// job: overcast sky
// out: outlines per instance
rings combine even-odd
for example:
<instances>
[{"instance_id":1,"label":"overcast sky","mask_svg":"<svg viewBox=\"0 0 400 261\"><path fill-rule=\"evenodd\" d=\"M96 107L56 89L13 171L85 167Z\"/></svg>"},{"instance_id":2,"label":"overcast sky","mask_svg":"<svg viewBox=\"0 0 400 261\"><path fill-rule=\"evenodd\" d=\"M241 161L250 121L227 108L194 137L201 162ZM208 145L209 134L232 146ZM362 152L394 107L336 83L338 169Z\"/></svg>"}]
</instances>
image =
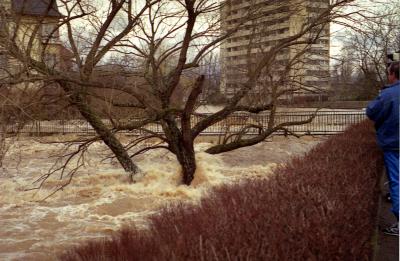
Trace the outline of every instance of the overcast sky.
<instances>
[{"instance_id":1,"label":"overcast sky","mask_svg":"<svg viewBox=\"0 0 400 261\"><path fill-rule=\"evenodd\" d=\"M340 50L342 47L342 40L341 40L346 34L346 29L344 26L333 23L332 22L331 29L331 35L332 33L331 42L331 55L334 56L340 54ZM357 3L360 7L366 10L372 11L376 10L385 6L389 8L394 7L400 8L400 0L358 0Z\"/></svg>"}]
</instances>

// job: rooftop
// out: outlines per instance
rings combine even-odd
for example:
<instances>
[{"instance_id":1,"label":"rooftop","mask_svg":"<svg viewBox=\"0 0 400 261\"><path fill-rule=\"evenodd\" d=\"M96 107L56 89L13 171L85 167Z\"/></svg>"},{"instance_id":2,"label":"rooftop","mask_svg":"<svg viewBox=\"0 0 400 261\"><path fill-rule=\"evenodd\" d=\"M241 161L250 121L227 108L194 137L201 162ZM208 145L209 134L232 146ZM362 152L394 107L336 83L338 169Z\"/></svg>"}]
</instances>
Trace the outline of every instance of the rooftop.
<instances>
[{"instance_id":1,"label":"rooftop","mask_svg":"<svg viewBox=\"0 0 400 261\"><path fill-rule=\"evenodd\" d=\"M14 11L18 14L36 16L59 17L63 16L62 15L59 11L57 5L56 0L12 0L12 7Z\"/></svg>"}]
</instances>

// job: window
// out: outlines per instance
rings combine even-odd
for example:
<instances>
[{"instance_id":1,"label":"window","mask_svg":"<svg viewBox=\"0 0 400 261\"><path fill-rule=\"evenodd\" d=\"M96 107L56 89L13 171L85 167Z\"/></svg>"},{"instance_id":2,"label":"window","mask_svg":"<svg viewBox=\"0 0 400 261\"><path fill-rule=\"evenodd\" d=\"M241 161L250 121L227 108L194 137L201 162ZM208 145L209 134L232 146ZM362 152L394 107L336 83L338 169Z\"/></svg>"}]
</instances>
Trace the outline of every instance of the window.
<instances>
[{"instance_id":1,"label":"window","mask_svg":"<svg viewBox=\"0 0 400 261\"><path fill-rule=\"evenodd\" d=\"M42 24L41 29L42 40L45 42L46 40L47 42L48 38L50 43L54 43L57 42L58 38L58 34L57 25L53 23L48 23L46 24Z\"/></svg>"},{"instance_id":2,"label":"window","mask_svg":"<svg viewBox=\"0 0 400 261\"><path fill-rule=\"evenodd\" d=\"M56 66L57 62L57 58L56 54L45 54L44 61L49 67L54 68Z\"/></svg>"},{"instance_id":3,"label":"window","mask_svg":"<svg viewBox=\"0 0 400 261\"><path fill-rule=\"evenodd\" d=\"M289 31L289 29L288 28L285 28L277 30L278 35L279 34L283 34Z\"/></svg>"},{"instance_id":4,"label":"window","mask_svg":"<svg viewBox=\"0 0 400 261\"><path fill-rule=\"evenodd\" d=\"M232 5L237 5L242 3L242 0L234 0L233 2L232 0Z\"/></svg>"},{"instance_id":5,"label":"window","mask_svg":"<svg viewBox=\"0 0 400 261\"><path fill-rule=\"evenodd\" d=\"M329 76L329 72L328 71L320 70L307 70L306 73L307 76L323 77L327 77Z\"/></svg>"}]
</instances>

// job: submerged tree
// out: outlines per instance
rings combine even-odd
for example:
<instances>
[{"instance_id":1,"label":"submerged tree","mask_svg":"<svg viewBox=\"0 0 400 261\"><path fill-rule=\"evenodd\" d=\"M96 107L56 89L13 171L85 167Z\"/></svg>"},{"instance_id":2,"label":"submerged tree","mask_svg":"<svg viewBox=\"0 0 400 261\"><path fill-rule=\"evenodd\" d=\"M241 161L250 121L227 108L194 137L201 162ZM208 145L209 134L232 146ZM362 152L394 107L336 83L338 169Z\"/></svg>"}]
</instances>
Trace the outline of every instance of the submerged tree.
<instances>
[{"instance_id":1,"label":"submerged tree","mask_svg":"<svg viewBox=\"0 0 400 261\"><path fill-rule=\"evenodd\" d=\"M153 0L134 1L128 0L93 1L77 0L59 0L57 8L55 0L46 0L47 6L26 27L22 10L8 10L3 7L1 15L9 24L2 27L0 44L7 54L22 65L19 71L10 74L8 85L29 82L33 84L51 83L94 129L97 135L86 140L77 141L83 151L96 140L102 140L109 148L125 170L132 175L139 171L132 158L148 150L163 148L174 154L182 167L183 183L189 185L193 179L196 169L194 141L205 129L224 120L235 112L244 112L250 114L265 113L270 117L267 124L249 121L239 129L227 134L221 142L206 151L213 154L225 152L259 143L275 132L281 130L290 132L289 126L308 123L313 117L303 121L289 122L276 121L276 112L280 102L294 93L318 92L317 86L303 80L306 72L305 65L318 50L313 47L329 35L329 23L336 21L345 23L354 19L356 12L346 12L345 8L352 4L350 0L320 1L319 5L306 1L251 1L241 15L233 21L226 20L226 12L231 12L234 1L193 0L175 1ZM242 54L247 66L238 68L241 78L222 109L209 115L195 113L205 80L204 75L196 75L196 69L207 55L245 31L249 34L244 38L248 44ZM266 45L262 27L274 25L259 22L268 15L287 17L296 17L296 23L291 25L287 37L277 38ZM49 60L49 54L53 47L52 38L60 33L72 63ZM116 137L118 132L140 130L144 135L124 144ZM64 14L57 16L55 26L43 33L44 25L49 23L48 15L55 12ZM154 146L137 146L148 139L158 139ZM291 54L282 61L277 58L286 52ZM154 126L159 126L163 132L153 132ZM274 35L286 32L274 30ZM249 132L255 130L257 134L249 136ZM273 6L272 10L263 8L268 5ZM79 152L67 155L74 158Z\"/></svg>"}]
</instances>

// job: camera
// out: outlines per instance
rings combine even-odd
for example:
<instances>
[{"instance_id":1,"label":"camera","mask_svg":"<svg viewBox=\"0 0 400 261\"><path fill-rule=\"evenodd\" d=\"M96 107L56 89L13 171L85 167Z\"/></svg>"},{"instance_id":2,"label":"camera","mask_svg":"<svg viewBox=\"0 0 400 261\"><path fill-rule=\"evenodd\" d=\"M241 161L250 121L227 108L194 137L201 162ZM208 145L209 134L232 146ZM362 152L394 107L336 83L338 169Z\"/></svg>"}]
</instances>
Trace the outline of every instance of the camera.
<instances>
[{"instance_id":1,"label":"camera","mask_svg":"<svg viewBox=\"0 0 400 261\"><path fill-rule=\"evenodd\" d=\"M387 55L387 67L389 67L391 63L395 62L399 62L400 60L400 50L392 53L388 54Z\"/></svg>"}]
</instances>

